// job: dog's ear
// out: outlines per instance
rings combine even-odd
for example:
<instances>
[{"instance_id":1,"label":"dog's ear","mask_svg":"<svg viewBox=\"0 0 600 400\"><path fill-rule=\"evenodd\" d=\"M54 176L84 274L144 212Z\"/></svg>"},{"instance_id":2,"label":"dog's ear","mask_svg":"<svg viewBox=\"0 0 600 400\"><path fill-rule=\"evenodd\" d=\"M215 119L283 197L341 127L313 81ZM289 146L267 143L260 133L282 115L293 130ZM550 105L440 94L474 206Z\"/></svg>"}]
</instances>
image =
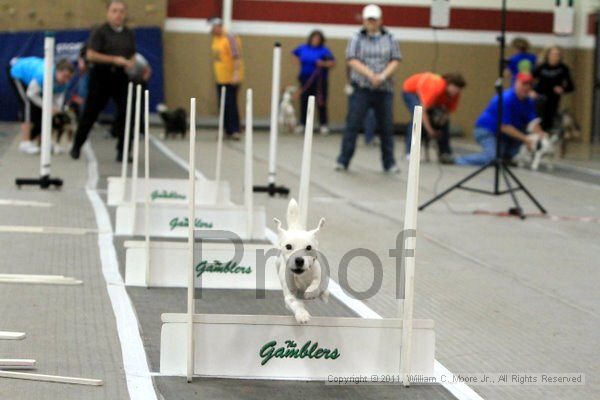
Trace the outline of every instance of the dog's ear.
<instances>
[{"instance_id":1,"label":"dog's ear","mask_svg":"<svg viewBox=\"0 0 600 400\"><path fill-rule=\"evenodd\" d=\"M286 234L287 231L282 228L282 224L280 220L276 218L274 218L274 222L276 223L276 227L279 237L281 237Z\"/></svg>"},{"instance_id":2,"label":"dog's ear","mask_svg":"<svg viewBox=\"0 0 600 400\"><path fill-rule=\"evenodd\" d=\"M314 229L309 232L313 235L313 236L317 234L323 226L325 222L325 219L323 218L321 218L318 223L317 228Z\"/></svg>"}]
</instances>

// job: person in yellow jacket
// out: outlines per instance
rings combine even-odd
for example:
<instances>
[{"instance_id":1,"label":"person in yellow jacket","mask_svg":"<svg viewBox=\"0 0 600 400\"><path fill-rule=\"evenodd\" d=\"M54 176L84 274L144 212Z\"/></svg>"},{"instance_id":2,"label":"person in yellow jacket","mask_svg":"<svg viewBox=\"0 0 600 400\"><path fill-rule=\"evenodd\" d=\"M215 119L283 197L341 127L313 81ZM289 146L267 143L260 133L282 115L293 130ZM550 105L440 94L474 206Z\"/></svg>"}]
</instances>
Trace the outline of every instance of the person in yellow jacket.
<instances>
[{"instance_id":1,"label":"person in yellow jacket","mask_svg":"<svg viewBox=\"0 0 600 400\"><path fill-rule=\"evenodd\" d=\"M226 133L226 138L236 140L240 140L240 128L239 115L237 103L237 95L240 84L242 82L244 73L241 52L241 41L238 37L225 31L223 27L223 21L219 18L213 18L208 21L211 26L213 62L213 67L215 76L217 92L218 104L220 104L220 97L222 88L225 87L224 129Z\"/></svg>"}]
</instances>

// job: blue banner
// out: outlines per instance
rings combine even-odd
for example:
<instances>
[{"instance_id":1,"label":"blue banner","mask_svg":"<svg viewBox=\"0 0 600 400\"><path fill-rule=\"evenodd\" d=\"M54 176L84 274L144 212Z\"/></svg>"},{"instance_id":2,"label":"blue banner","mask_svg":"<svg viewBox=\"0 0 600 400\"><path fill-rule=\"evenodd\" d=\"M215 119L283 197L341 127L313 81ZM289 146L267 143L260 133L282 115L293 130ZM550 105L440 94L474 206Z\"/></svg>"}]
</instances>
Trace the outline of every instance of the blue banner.
<instances>
[{"instance_id":1,"label":"blue banner","mask_svg":"<svg viewBox=\"0 0 600 400\"><path fill-rule=\"evenodd\" d=\"M11 87L7 73L10 60L15 57L37 56L43 58L44 31L31 31L27 32L10 33L6 32L0 34L0 121L13 121L17 119L18 109L18 103L16 95ZM134 28L136 43L136 50L147 59L152 69L152 75L148 85L150 93L150 103L151 113L155 110L157 104L164 101L163 53L161 29L157 27ZM88 39L90 34L90 29L76 30L55 31L56 42L55 49L55 61L65 57L75 62L81 48ZM114 108L109 102L108 112Z\"/></svg>"}]
</instances>

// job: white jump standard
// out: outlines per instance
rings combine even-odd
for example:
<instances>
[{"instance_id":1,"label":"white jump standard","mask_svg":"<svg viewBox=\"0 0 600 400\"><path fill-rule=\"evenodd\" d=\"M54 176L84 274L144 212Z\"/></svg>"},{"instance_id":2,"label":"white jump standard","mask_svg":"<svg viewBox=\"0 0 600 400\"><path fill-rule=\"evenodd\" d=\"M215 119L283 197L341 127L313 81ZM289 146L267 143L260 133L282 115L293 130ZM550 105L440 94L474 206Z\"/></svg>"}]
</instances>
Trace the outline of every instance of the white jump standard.
<instances>
[{"instance_id":1,"label":"white jump standard","mask_svg":"<svg viewBox=\"0 0 600 400\"><path fill-rule=\"evenodd\" d=\"M430 320L416 320L412 319L415 239L409 239L407 248L414 253L406 253L405 300L398 300L398 318L386 319L319 317L312 318L305 324L301 324L292 316L196 314L194 298L193 251L194 240L190 235L188 266L189 276L187 313L162 315L160 362L161 374L187 376L188 383L194 376L259 379L325 380L330 376L389 374L402 376L407 386L410 373L433 378L434 372L435 340L434 323ZM406 228L416 229L419 151L412 151L411 157L406 207ZM420 148L420 142L421 106L415 109L412 144L415 150Z\"/></svg>"},{"instance_id":2,"label":"white jump standard","mask_svg":"<svg viewBox=\"0 0 600 400\"><path fill-rule=\"evenodd\" d=\"M254 186L254 192L267 192L271 197L277 194L283 196L287 196L290 191L287 187L276 185L276 160L277 148L279 104L281 65L281 44L276 42L273 49L272 85L271 100L270 129L269 152L268 175L268 186Z\"/></svg>"},{"instance_id":3,"label":"white jump standard","mask_svg":"<svg viewBox=\"0 0 600 400\"><path fill-rule=\"evenodd\" d=\"M38 179L18 178L14 181L19 188L24 185L32 185L39 186L43 189L47 189L51 186L58 188L62 187L63 181L59 178L53 178L50 176L51 170L52 112L53 106L54 66L55 38L53 33L47 33L44 40L44 76L42 100L41 142L40 163L40 176Z\"/></svg>"}]
</instances>

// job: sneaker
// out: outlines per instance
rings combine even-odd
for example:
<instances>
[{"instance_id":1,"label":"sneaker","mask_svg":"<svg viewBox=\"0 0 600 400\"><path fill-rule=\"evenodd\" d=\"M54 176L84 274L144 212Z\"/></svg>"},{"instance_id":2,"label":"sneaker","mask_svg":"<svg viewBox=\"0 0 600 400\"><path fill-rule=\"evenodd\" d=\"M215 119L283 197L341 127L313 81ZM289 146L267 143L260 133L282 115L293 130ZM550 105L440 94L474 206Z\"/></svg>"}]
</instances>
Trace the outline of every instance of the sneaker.
<instances>
[{"instance_id":1,"label":"sneaker","mask_svg":"<svg viewBox=\"0 0 600 400\"><path fill-rule=\"evenodd\" d=\"M64 153L64 150L60 145L56 144L53 143L51 148L52 154L60 154Z\"/></svg>"},{"instance_id":2,"label":"sneaker","mask_svg":"<svg viewBox=\"0 0 600 400\"><path fill-rule=\"evenodd\" d=\"M294 131L295 134L304 134L305 129L304 125L297 125Z\"/></svg>"},{"instance_id":3,"label":"sneaker","mask_svg":"<svg viewBox=\"0 0 600 400\"><path fill-rule=\"evenodd\" d=\"M320 127L320 134L325 136L328 135L329 135L330 131L327 125L324 125Z\"/></svg>"},{"instance_id":4,"label":"sneaker","mask_svg":"<svg viewBox=\"0 0 600 400\"><path fill-rule=\"evenodd\" d=\"M240 133L236 132L232 134L231 134L229 138L234 141L239 141L241 140L241 136Z\"/></svg>"},{"instance_id":5,"label":"sneaker","mask_svg":"<svg viewBox=\"0 0 600 400\"><path fill-rule=\"evenodd\" d=\"M335 167L335 171L345 171L349 168L347 166L343 164L338 162Z\"/></svg>"},{"instance_id":6,"label":"sneaker","mask_svg":"<svg viewBox=\"0 0 600 400\"><path fill-rule=\"evenodd\" d=\"M384 170L385 173L390 174L398 174L401 172L399 167L395 164Z\"/></svg>"},{"instance_id":7,"label":"sneaker","mask_svg":"<svg viewBox=\"0 0 600 400\"><path fill-rule=\"evenodd\" d=\"M453 164L455 163L455 159L454 158L451 154L447 153L443 153L438 157L438 161L442 164Z\"/></svg>"},{"instance_id":8,"label":"sneaker","mask_svg":"<svg viewBox=\"0 0 600 400\"><path fill-rule=\"evenodd\" d=\"M36 154L40 153L40 148L32 141L21 141L19 145L19 151L28 154Z\"/></svg>"}]
</instances>

